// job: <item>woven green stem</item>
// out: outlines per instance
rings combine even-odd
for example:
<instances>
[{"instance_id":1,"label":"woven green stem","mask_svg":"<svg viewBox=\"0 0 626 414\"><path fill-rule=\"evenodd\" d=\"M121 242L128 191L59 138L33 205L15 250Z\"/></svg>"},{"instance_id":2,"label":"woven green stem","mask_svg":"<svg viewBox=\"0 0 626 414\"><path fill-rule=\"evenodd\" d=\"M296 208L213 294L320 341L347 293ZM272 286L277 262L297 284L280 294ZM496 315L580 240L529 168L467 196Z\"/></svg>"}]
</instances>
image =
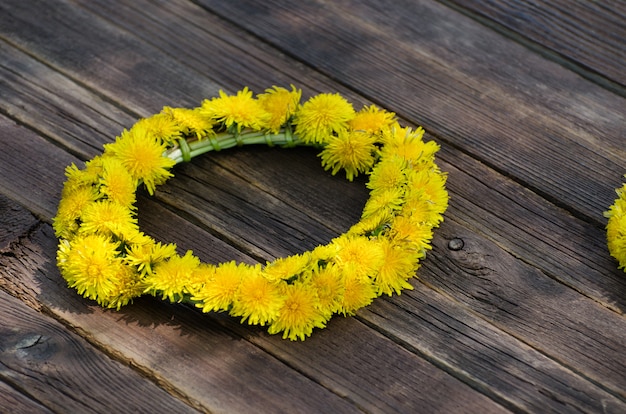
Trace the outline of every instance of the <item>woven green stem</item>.
<instances>
[{"instance_id":1,"label":"woven green stem","mask_svg":"<svg viewBox=\"0 0 626 414\"><path fill-rule=\"evenodd\" d=\"M277 145L291 147L298 145L307 145L296 136L295 137L289 128L283 128L278 134L272 134L265 132L250 130L244 130L240 133L236 134L225 132L219 133L209 138L198 139L192 138L179 141L179 145L167 150L164 155L174 160L176 164L190 161L192 158L210 151L219 151L237 146L257 144L265 144L269 146Z\"/></svg>"}]
</instances>

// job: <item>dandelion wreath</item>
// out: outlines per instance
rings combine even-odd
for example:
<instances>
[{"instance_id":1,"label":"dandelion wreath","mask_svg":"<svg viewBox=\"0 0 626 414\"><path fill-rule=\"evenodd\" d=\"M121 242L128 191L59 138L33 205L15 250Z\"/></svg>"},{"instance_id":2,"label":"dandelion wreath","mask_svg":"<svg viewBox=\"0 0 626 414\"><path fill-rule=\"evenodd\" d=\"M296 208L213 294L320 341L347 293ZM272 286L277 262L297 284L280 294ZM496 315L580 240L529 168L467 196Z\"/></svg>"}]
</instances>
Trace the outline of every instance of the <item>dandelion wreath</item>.
<instances>
[{"instance_id":1,"label":"dandelion wreath","mask_svg":"<svg viewBox=\"0 0 626 414\"><path fill-rule=\"evenodd\" d=\"M53 225L59 241L57 260L60 271L70 287L105 307L118 309L143 294L195 305L204 312L224 311L250 324L267 325L270 334L282 332L283 338L304 340L316 328L323 328L333 314L351 315L382 294L391 295L413 287L407 282L415 273L430 244L433 228L438 226L447 207L446 176L433 161L439 146L435 143L422 141L423 130L400 127L393 113L369 105L356 112L351 104L339 94L322 93L301 104L301 91L292 86L290 90L276 86L255 97L247 87L233 95L222 92L193 109L165 107L160 113L141 120L104 147L104 153L86 162L84 170L72 165L66 168L67 179ZM137 224L136 191L141 183L150 195L172 175L174 165L204 153L249 144L265 144L286 146L307 145L319 148L322 166L334 174L343 170L350 181L359 174L368 174L370 195L364 207L361 219L344 234L313 250L261 264L251 265L232 261L215 265L202 263L190 250L180 256L175 244L159 242L142 232Z\"/></svg>"},{"instance_id":2,"label":"dandelion wreath","mask_svg":"<svg viewBox=\"0 0 626 414\"><path fill-rule=\"evenodd\" d=\"M613 204L604 215L609 219L606 227L609 252L618 262L620 268L626 270L626 183L622 187L616 190L618 197Z\"/></svg>"}]
</instances>

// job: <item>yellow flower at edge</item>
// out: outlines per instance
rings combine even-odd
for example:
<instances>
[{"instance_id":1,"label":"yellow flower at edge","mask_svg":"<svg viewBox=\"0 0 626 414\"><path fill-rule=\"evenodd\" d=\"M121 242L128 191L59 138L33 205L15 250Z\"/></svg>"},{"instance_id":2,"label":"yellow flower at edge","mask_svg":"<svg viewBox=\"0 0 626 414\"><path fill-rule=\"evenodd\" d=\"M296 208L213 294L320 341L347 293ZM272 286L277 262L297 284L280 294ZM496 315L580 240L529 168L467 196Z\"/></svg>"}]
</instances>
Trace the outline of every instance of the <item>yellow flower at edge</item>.
<instances>
[{"instance_id":1,"label":"yellow flower at edge","mask_svg":"<svg viewBox=\"0 0 626 414\"><path fill-rule=\"evenodd\" d=\"M100 193L106 196L110 200L128 208L134 208L134 204L136 200L136 192L137 182L125 168L120 161L112 157L107 157L103 159L103 168L102 177L100 180Z\"/></svg>"},{"instance_id":2,"label":"yellow flower at edge","mask_svg":"<svg viewBox=\"0 0 626 414\"><path fill-rule=\"evenodd\" d=\"M165 261L155 264L153 273L146 276L145 280L146 286L145 292L149 292L155 296L159 293L164 299L166 298L173 302L177 302L181 300L183 294L188 293L188 287L192 273L200 266L200 261L190 250L183 256L176 255Z\"/></svg>"},{"instance_id":3,"label":"yellow flower at edge","mask_svg":"<svg viewBox=\"0 0 626 414\"><path fill-rule=\"evenodd\" d=\"M65 240L60 243L57 261L62 274L70 287L76 288L78 293L89 299L96 300L100 303L106 303L119 292L119 285L125 283L122 279L127 273L119 256L119 243L112 242L107 236L95 234L90 234L83 236L78 236L70 242Z\"/></svg>"},{"instance_id":4,"label":"yellow flower at edge","mask_svg":"<svg viewBox=\"0 0 626 414\"><path fill-rule=\"evenodd\" d=\"M603 215L608 218L606 229L607 244L610 253L618 262L619 268L626 269L626 183L622 187L616 190L618 197L610 208Z\"/></svg>"},{"instance_id":5,"label":"yellow flower at edge","mask_svg":"<svg viewBox=\"0 0 626 414\"><path fill-rule=\"evenodd\" d=\"M228 95L220 89L218 98L203 101L200 112L210 118L223 124L228 131L235 126L237 133L241 132L243 128L263 129L268 121L269 115L257 100L253 98L252 92L246 87L235 95Z\"/></svg>"},{"instance_id":6,"label":"yellow flower at edge","mask_svg":"<svg viewBox=\"0 0 626 414\"><path fill-rule=\"evenodd\" d=\"M375 154L377 150L375 136L367 132L340 130L338 136L328 137L328 143L320 154L322 161L322 166L334 175L340 170L344 169L346 174L346 178L350 181L360 173L368 171L373 165L375 161Z\"/></svg>"},{"instance_id":7,"label":"yellow flower at edge","mask_svg":"<svg viewBox=\"0 0 626 414\"><path fill-rule=\"evenodd\" d=\"M403 158L397 155L389 154L375 165L370 172L370 177L366 187L371 190L372 195L377 192L400 188L406 184L407 180L405 172L407 168L407 161Z\"/></svg>"},{"instance_id":8,"label":"yellow flower at edge","mask_svg":"<svg viewBox=\"0 0 626 414\"><path fill-rule=\"evenodd\" d=\"M395 114L381 109L373 105L366 106L355 114L354 118L350 120L349 125L352 130L367 132L373 134L378 134L383 130L392 126L395 122Z\"/></svg>"},{"instance_id":9,"label":"yellow flower at edge","mask_svg":"<svg viewBox=\"0 0 626 414\"><path fill-rule=\"evenodd\" d=\"M345 315L353 315L359 309L363 307L368 306L377 295L376 289L370 279L361 279L351 275L346 275L344 278L344 292L339 311L340 312Z\"/></svg>"},{"instance_id":10,"label":"yellow flower at edge","mask_svg":"<svg viewBox=\"0 0 626 414\"><path fill-rule=\"evenodd\" d=\"M85 207L81 217L83 221L81 227L80 232L85 234L94 233L109 235L113 234L122 239L132 236L138 231L137 220L129 208L118 203L102 200L90 204Z\"/></svg>"},{"instance_id":11,"label":"yellow flower at edge","mask_svg":"<svg viewBox=\"0 0 626 414\"><path fill-rule=\"evenodd\" d=\"M330 264L315 270L311 273L309 282L311 287L315 289L318 299L318 305L321 312L329 318L331 315L339 310L342 302L345 288L341 273L337 266Z\"/></svg>"},{"instance_id":12,"label":"yellow flower at edge","mask_svg":"<svg viewBox=\"0 0 626 414\"><path fill-rule=\"evenodd\" d=\"M322 93L313 97L303 104L297 113L294 118L295 132L305 143L326 143L331 135L347 129L349 121L353 118L355 113L351 104L339 94L327 94Z\"/></svg>"},{"instance_id":13,"label":"yellow flower at edge","mask_svg":"<svg viewBox=\"0 0 626 414\"><path fill-rule=\"evenodd\" d=\"M199 139L207 136L211 136L215 135L211 118L204 113L197 109L179 108L163 107L162 114L170 118L179 130L185 135L192 135Z\"/></svg>"},{"instance_id":14,"label":"yellow flower at edge","mask_svg":"<svg viewBox=\"0 0 626 414\"><path fill-rule=\"evenodd\" d=\"M310 252L306 252L303 254L299 254L277 259L272 262L268 262L263 270L264 276L270 280L288 280L301 274L308 268L311 263L311 256Z\"/></svg>"},{"instance_id":15,"label":"yellow flower at edge","mask_svg":"<svg viewBox=\"0 0 626 414\"><path fill-rule=\"evenodd\" d=\"M205 272L208 276L204 285L196 290L192 299L198 302L196 306L202 308L202 312L219 311L227 311L232 305L245 274L255 270L249 266L244 264L238 264L234 261L223 263L213 269L200 269L200 271Z\"/></svg>"},{"instance_id":16,"label":"yellow flower at edge","mask_svg":"<svg viewBox=\"0 0 626 414\"><path fill-rule=\"evenodd\" d=\"M274 89L267 89L266 93L256 96L259 102L269 115L269 119L267 122L267 128L274 133L278 133L281 127L286 124L299 107L301 96L301 90L297 89L291 84L291 91L284 88L274 86Z\"/></svg>"},{"instance_id":17,"label":"yellow flower at edge","mask_svg":"<svg viewBox=\"0 0 626 414\"><path fill-rule=\"evenodd\" d=\"M339 249L334 259L334 263L340 268L344 276L353 276L359 279L365 279L373 275L378 271L383 259L383 253L378 242L361 236L350 237L344 235L333 240L333 244L339 245Z\"/></svg>"},{"instance_id":18,"label":"yellow flower at edge","mask_svg":"<svg viewBox=\"0 0 626 414\"><path fill-rule=\"evenodd\" d=\"M135 130L135 134L139 131L147 137L156 139L160 143L167 145L173 144L182 137L181 131L174 118L165 113L160 113L147 118L140 119L133 127L130 131Z\"/></svg>"},{"instance_id":19,"label":"yellow flower at edge","mask_svg":"<svg viewBox=\"0 0 626 414\"><path fill-rule=\"evenodd\" d=\"M63 238L68 238L77 231L79 227L77 222L87 205L96 201L99 196L99 194L93 186L83 186L75 189L64 196L59 203L57 213L53 220L53 227L57 236Z\"/></svg>"},{"instance_id":20,"label":"yellow flower at edge","mask_svg":"<svg viewBox=\"0 0 626 414\"><path fill-rule=\"evenodd\" d=\"M134 179L143 181L150 195L152 195L156 186L164 183L169 177L174 176L168 171L175 163L175 161L162 155L167 147L159 142L156 138L150 137L145 129L133 127L129 132L125 130L122 134L114 143L105 145L105 154L111 154L117 157L133 177Z\"/></svg>"},{"instance_id":21,"label":"yellow flower at edge","mask_svg":"<svg viewBox=\"0 0 626 414\"><path fill-rule=\"evenodd\" d=\"M242 323L247 320L249 324L258 324L262 326L275 320L284 301L284 297L281 292L278 282L271 282L262 275L259 265L254 273L245 274L234 300L232 308L230 312L231 316L242 316Z\"/></svg>"},{"instance_id":22,"label":"yellow flower at edge","mask_svg":"<svg viewBox=\"0 0 626 414\"><path fill-rule=\"evenodd\" d=\"M167 260L175 256L177 247L176 244L164 244L156 241L142 233L139 233L129 240L129 245L125 256L124 261L129 264L136 267L138 272L143 275L152 273L154 265Z\"/></svg>"},{"instance_id":23,"label":"yellow flower at edge","mask_svg":"<svg viewBox=\"0 0 626 414\"><path fill-rule=\"evenodd\" d=\"M394 293L400 294L403 289L414 289L406 280L413 276L419 265L418 262L421 257L419 253L408 249L404 249L399 245L395 244L388 239L384 239L381 243L384 259L382 264L375 278L375 284L378 290L377 294L380 295L384 293L390 296Z\"/></svg>"},{"instance_id":24,"label":"yellow flower at edge","mask_svg":"<svg viewBox=\"0 0 626 414\"><path fill-rule=\"evenodd\" d=\"M318 301L315 292L308 286L301 283L294 283L296 284L284 286L283 291L284 300L282 306L279 311L278 317L270 324L268 331L271 335L283 331L283 339L288 338L293 341L298 339L302 340L311 335L314 328L324 328L326 319L323 313L319 310Z\"/></svg>"}]
</instances>

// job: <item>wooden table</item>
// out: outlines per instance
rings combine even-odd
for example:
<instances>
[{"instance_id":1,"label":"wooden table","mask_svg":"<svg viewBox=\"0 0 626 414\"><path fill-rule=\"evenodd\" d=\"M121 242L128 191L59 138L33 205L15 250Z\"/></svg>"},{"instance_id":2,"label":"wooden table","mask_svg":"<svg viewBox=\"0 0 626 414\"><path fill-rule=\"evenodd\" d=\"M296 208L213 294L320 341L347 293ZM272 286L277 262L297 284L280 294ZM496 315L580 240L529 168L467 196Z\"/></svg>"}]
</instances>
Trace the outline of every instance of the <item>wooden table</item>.
<instances>
[{"instance_id":1,"label":"wooden table","mask_svg":"<svg viewBox=\"0 0 626 414\"><path fill-rule=\"evenodd\" d=\"M626 413L626 277L606 250L603 213L612 204L626 167L626 4L622 1L437 1L67 0L3 0L0 5L0 412L148 412L275 413L406 412L442 413L535 412ZM222 89L232 93L248 85L254 92L294 83L307 97L320 92L340 92L357 106L373 103L396 113L403 124L424 126L428 138L442 145L437 162L448 174L450 206L410 292L379 299L353 317L337 317L304 342L291 342L223 314L205 314L184 305L171 305L148 296L118 311L104 310L67 287L55 266L56 239L51 228L67 165L90 159L125 128L166 106L194 107ZM310 249L345 231L358 218L367 194L363 178L350 183L321 169L314 149L245 148L212 154L175 168L175 176L152 197L139 197L141 229L161 240L174 242L212 264L232 260L256 263Z\"/></svg>"}]
</instances>

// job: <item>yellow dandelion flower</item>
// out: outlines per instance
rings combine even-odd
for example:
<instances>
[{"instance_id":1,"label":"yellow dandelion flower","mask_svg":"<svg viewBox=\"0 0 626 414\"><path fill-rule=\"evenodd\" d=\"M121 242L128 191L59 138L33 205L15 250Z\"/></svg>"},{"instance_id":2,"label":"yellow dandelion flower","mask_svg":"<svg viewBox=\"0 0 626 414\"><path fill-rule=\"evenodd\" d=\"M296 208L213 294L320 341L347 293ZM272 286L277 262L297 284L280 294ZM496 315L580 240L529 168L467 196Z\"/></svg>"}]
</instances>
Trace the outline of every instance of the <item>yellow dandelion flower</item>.
<instances>
[{"instance_id":1,"label":"yellow dandelion flower","mask_svg":"<svg viewBox=\"0 0 626 414\"><path fill-rule=\"evenodd\" d=\"M127 266L122 266L120 270L120 275L119 282L112 291L109 297L103 300L99 301L101 305L110 308L114 308L118 310L132 301L133 299L142 295L145 289L145 285L137 273L133 271L133 269Z\"/></svg>"},{"instance_id":2,"label":"yellow dandelion flower","mask_svg":"<svg viewBox=\"0 0 626 414\"><path fill-rule=\"evenodd\" d=\"M112 201L129 208L133 208L136 200L136 191L137 183L124 167L120 161L115 158L107 157L103 162L103 168L102 177L100 181L100 193L106 196L108 200Z\"/></svg>"},{"instance_id":3,"label":"yellow dandelion flower","mask_svg":"<svg viewBox=\"0 0 626 414\"><path fill-rule=\"evenodd\" d=\"M413 222L418 225L426 224L431 226L436 225L443 220L442 216L435 210L435 206L429 201L428 197L424 192L418 191L414 191L409 199L407 199L402 209L402 215L409 218Z\"/></svg>"},{"instance_id":4,"label":"yellow dandelion flower","mask_svg":"<svg viewBox=\"0 0 626 414\"><path fill-rule=\"evenodd\" d=\"M251 274L244 275L244 278L236 295L230 314L233 316L242 316L242 323L247 320L249 324L256 324L263 325L276 319L284 300L277 282L272 282L263 277L258 267L258 271Z\"/></svg>"},{"instance_id":5,"label":"yellow dandelion flower","mask_svg":"<svg viewBox=\"0 0 626 414\"><path fill-rule=\"evenodd\" d=\"M334 259L335 263L340 267L343 274L353 276L358 279L365 279L375 274L382 263L383 257L382 251L379 244L374 240L359 236L352 237L343 235L332 241L339 246L339 250Z\"/></svg>"},{"instance_id":6,"label":"yellow dandelion flower","mask_svg":"<svg viewBox=\"0 0 626 414\"><path fill-rule=\"evenodd\" d=\"M105 152L116 156L130 173L135 180L142 180L150 195L152 195L156 186L165 182L169 177L173 176L168 170L176 163L168 157L163 156L166 147L155 138L147 136L144 129L134 129L130 131L124 131L115 143L105 145Z\"/></svg>"},{"instance_id":7,"label":"yellow dandelion flower","mask_svg":"<svg viewBox=\"0 0 626 414\"><path fill-rule=\"evenodd\" d=\"M168 116L174 122L184 135L192 135L200 139L209 136L215 135L213 128L213 123L212 119L202 112L197 109L179 108L164 107L162 111L163 114Z\"/></svg>"},{"instance_id":8,"label":"yellow dandelion flower","mask_svg":"<svg viewBox=\"0 0 626 414\"><path fill-rule=\"evenodd\" d=\"M429 243L432 238L433 234L431 225L419 223L404 215L398 215L393 218L392 225L391 236L394 241L398 243L408 243L417 251L423 253L423 249L430 249L431 247Z\"/></svg>"},{"instance_id":9,"label":"yellow dandelion flower","mask_svg":"<svg viewBox=\"0 0 626 414\"><path fill-rule=\"evenodd\" d=\"M408 186L407 194L406 198L409 199L413 197L412 193L416 191L423 192L430 203L432 208L436 213L441 214L447 210L449 198L445 185L447 176L445 174L434 172L427 170L422 170L410 175L410 182Z\"/></svg>"},{"instance_id":10,"label":"yellow dandelion flower","mask_svg":"<svg viewBox=\"0 0 626 414\"><path fill-rule=\"evenodd\" d=\"M248 265L242 264L238 265L236 262L232 261L227 263L223 263L216 267L208 278L206 283L196 291L192 299L198 302L196 306L202 308L202 312L219 311L224 311L229 310L232 305L244 275L253 271Z\"/></svg>"},{"instance_id":11,"label":"yellow dandelion flower","mask_svg":"<svg viewBox=\"0 0 626 414\"><path fill-rule=\"evenodd\" d=\"M155 139L160 143L167 145L170 145L174 143L182 137L179 125L177 123L169 114L161 113L140 120L131 128L131 133L135 135Z\"/></svg>"},{"instance_id":12,"label":"yellow dandelion flower","mask_svg":"<svg viewBox=\"0 0 626 414\"><path fill-rule=\"evenodd\" d=\"M405 173L407 166L407 162L402 157L393 155L388 155L374 166L371 171L369 180L366 186L371 190L372 194L381 191L400 188L406 184L407 180Z\"/></svg>"},{"instance_id":13,"label":"yellow dandelion flower","mask_svg":"<svg viewBox=\"0 0 626 414\"><path fill-rule=\"evenodd\" d=\"M325 263L332 259L336 255L340 248L337 244L329 243L330 244L316 246L318 247L311 251L311 261L313 264L320 263L320 262Z\"/></svg>"},{"instance_id":14,"label":"yellow dandelion flower","mask_svg":"<svg viewBox=\"0 0 626 414\"><path fill-rule=\"evenodd\" d=\"M338 136L330 138L320 155L323 167L334 175L341 169L344 169L346 173L346 178L350 181L360 173L367 171L371 168L375 161L375 156L377 148L375 145L376 139L372 134L358 131L344 131L339 131Z\"/></svg>"},{"instance_id":15,"label":"yellow dandelion flower","mask_svg":"<svg viewBox=\"0 0 626 414\"><path fill-rule=\"evenodd\" d=\"M352 130L367 132L373 134L378 134L383 130L390 127L395 124L395 114L392 112L388 112L379 108L374 105L366 106L356 113L353 119L350 120L349 125Z\"/></svg>"},{"instance_id":16,"label":"yellow dandelion flower","mask_svg":"<svg viewBox=\"0 0 626 414\"><path fill-rule=\"evenodd\" d=\"M85 234L92 233L97 233L107 235L113 234L120 238L125 239L127 235L133 234L138 230L137 219L133 216L132 212L129 208L118 203L103 200L92 203L86 206L81 217L82 223L80 231Z\"/></svg>"},{"instance_id":17,"label":"yellow dandelion flower","mask_svg":"<svg viewBox=\"0 0 626 414\"><path fill-rule=\"evenodd\" d=\"M168 260L176 255L177 244L164 244L160 242L156 242L148 236L140 234L130 239L126 254L124 258L125 262L135 267L140 274L145 275L153 272L153 267L159 263Z\"/></svg>"},{"instance_id":18,"label":"yellow dandelion flower","mask_svg":"<svg viewBox=\"0 0 626 414\"><path fill-rule=\"evenodd\" d=\"M377 294L380 295L384 293L390 296L394 293L400 294L403 289L414 289L406 280L413 276L419 265L420 254L410 250L404 249L400 246L393 243L386 238L381 244L383 252L384 260L375 278L375 285L377 289Z\"/></svg>"},{"instance_id":19,"label":"yellow dandelion flower","mask_svg":"<svg viewBox=\"0 0 626 414\"><path fill-rule=\"evenodd\" d=\"M298 255L294 255L287 257L278 259L272 262L268 262L266 266L263 270L265 277L269 280L287 280L296 277L305 271L311 265L311 257L310 252Z\"/></svg>"},{"instance_id":20,"label":"yellow dandelion flower","mask_svg":"<svg viewBox=\"0 0 626 414\"><path fill-rule=\"evenodd\" d=\"M252 92L246 87L235 95L228 95L220 89L219 94L220 96L211 100L205 100L202 104L201 113L218 122L222 123L227 130L235 128L238 133L245 128L261 129L266 125L269 115L257 100L253 98Z\"/></svg>"},{"instance_id":21,"label":"yellow dandelion flower","mask_svg":"<svg viewBox=\"0 0 626 414\"><path fill-rule=\"evenodd\" d=\"M372 194L366 203L363 210L362 217L366 218L372 215L389 215L394 211L399 210L402 206L405 189L401 187L399 188L393 188Z\"/></svg>"},{"instance_id":22,"label":"yellow dandelion flower","mask_svg":"<svg viewBox=\"0 0 626 414\"><path fill-rule=\"evenodd\" d=\"M407 160L414 161L418 160L431 162L435 153L439 150L439 146L432 141L425 143L422 139L424 131L421 127L414 130L408 127L404 128L397 126L386 130L383 135L384 153L385 158L392 154L395 154Z\"/></svg>"},{"instance_id":23,"label":"yellow dandelion flower","mask_svg":"<svg viewBox=\"0 0 626 414\"><path fill-rule=\"evenodd\" d=\"M339 312L344 315L354 315L357 310L370 304L377 295L376 290L370 279L363 279L355 277L352 275L346 275L344 278L344 294L343 294Z\"/></svg>"},{"instance_id":24,"label":"yellow dandelion flower","mask_svg":"<svg viewBox=\"0 0 626 414\"><path fill-rule=\"evenodd\" d=\"M196 296L205 285L214 277L216 266L211 264L201 263L194 271L189 278L189 282L187 286L187 290L189 294L192 298ZM198 304L196 301L196 307ZM198 306L202 308L202 305Z\"/></svg>"},{"instance_id":25,"label":"yellow dandelion flower","mask_svg":"<svg viewBox=\"0 0 626 414\"><path fill-rule=\"evenodd\" d=\"M343 299L343 294L345 286L340 272L337 266L330 265L319 268L312 272L309 282L316 292L318 299L318 305L321 312L328 317L339 310Z\"/></svg>"},{"instance_id":26,"label":"yellow dandelion flower","mask_svg":"<svg viewBox=\"0 0 626 414\"><path fill-rule=\"evenodd\" d=\"M618 197L608 211L603 214L609 219L606 226L606 235L609 252L618 262L620 269L626 269L626 184L616 190Z\"/></svg>"},{"instance_id":27,"label":"yellow dandelion flower","mask_svg":"<svg viewBox=\"0 0 626 414\"><path fill-rule=\"evenodd\" d=\"M126 275L122 262L119 256L119 243L112 242L108 237L96 234L92 234L84 236L79 236L70 242L60 242L57 258L57 262L63 276L71 287L76 289L78 293L89 299L96 300L100 303L107 301L118 292L118 286L124 282L120 279Z\"/></svg>"},{"instance_id":28,"label":"yellow dandelion flower","mask_svg":"<svg viewBox=\"0 0 626 414\"><path fill-rule=\"evenodd\" d=\"M318 300L314 290L309 286L299 283L291 285L286 285L283 290L284 300L278 316L270 325L268 331L271 335L283 331L283 339L288 338L293 341L298 339L302 340L311 335L314 328L324 328L326 319L318 308Z\"/></svg>"},{"instance_id":29,"label":"yellow dandelion flower","mask_svg":"<svg viewBox=\"0 0 626 414\"><path fill-rule=\"evenodd\" d=\"M269 115L267 123L267 128L274 133L278 133L283 125L285 125L299 107L301 96L301 90L295 88L295 86L291 85L292 90L290 91L284 88L275 86L271 89L267 89L266 93L257 95L258 101Z\"/></svg>"},{"instance_id":30,"label":"yellow dandelion flower","mask_svg":"<svg viewBox=\"0 0 626 414\"><path fill-rule=\"evenodd\" d=\"M355 113L351 104L339 94L329 94L325 93L314 96L305 103L301 107L294 117L295 131L296 135L306 143L325 143L333 133L337 133L348 128L348 122L353 118Z\"/></svg>"},{"instance_id":31,"label":"yellow dandelion flower","mask_svg":"<svg viewBox=\"0 0 626 414\"><path fill-rule=\"evenodd\" d=\"M354 236L365 236L386 231L389 228L393 213L390 209L380 209L375 214L371 214L366 217L362 217L360 221L351 227L346 234Z\"/></svg>"},{"instance_id":32,"label":"yellow dandelion flower","mask_svg":"<svg viewBox=\"0 0 626 414\"><path fill-rule=\"evenodd\" d=\"M62 238L67 238L78 230L78 222L84 209L88 204L93 203L98 199L99 194L95 188L91 186L76 187L73 191L67 194L60 200L57 213L53 220L53 226L56 236Z\"/></svg>"},{"instance_id":33,"label":"yellow dandelion flower","mask_svg":"<svg viewBox=\"0 0 626 414\"><path fill-rule=\"evenodd\" d=\"M168 260L157 263L154 267L154 271L145 278L146 287L144 292L148 292L154 296L161 295L163 299L167 298L171 302L178 302L183 299L183 295L188 293L188 287L192 274L200 264L199 259L193 255L191 251L187 251L184 256L175 255Z\"/></svg>"},{"instance_id":34,"label":"yellow dandelion flower","mask_svg":"<svg viewBox=\"0 0 626 414\"><path fill-rule=\"evenodd\" d=\"M87 162L84 169L80 169L73 163L65 169L65 174L67 178L62 191L62 198L69 194L80 188L95 186L98 184L100 178L101 168L101 157L99 156Z\"/></svg>"}]
</instances>

